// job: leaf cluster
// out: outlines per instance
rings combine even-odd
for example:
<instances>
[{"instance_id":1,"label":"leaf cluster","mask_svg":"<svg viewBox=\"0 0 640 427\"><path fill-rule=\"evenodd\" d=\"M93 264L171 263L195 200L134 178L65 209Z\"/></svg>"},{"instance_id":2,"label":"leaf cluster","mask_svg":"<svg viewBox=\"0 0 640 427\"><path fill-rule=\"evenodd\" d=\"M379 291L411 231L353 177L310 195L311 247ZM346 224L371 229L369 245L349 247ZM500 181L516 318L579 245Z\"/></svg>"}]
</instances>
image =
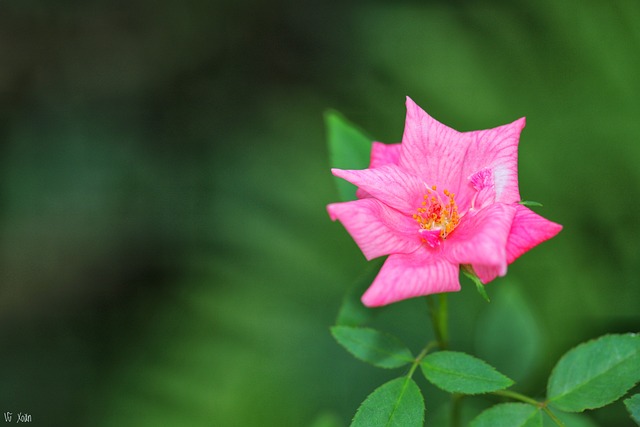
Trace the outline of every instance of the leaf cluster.
<instances>
[{"instance_id":1,"label":"leaf cluster","mask_svg":"<svg viewBox=\"0 0 640 427\"><path fill-rule=\"evenodd\" d=\"M484 411L472 421L471 427L498 426L521 427L542 427L545 423L543 411L556 425L564 425L562 419L570 417L563 413L575 413L608 405L618 400L640 381L640 334L607 335L580 345L566 353L557 363L548 380L547 395L545 401L537 401L507 389L514 384L512 380L481 359L462 352L441 350L429 352L435 346L429 345L416 358L398 337L371 328L348 326L334 326L331 330L332 335L344 348L360 360L380 368L392 369L411 365L409 373L385 383L372 392L361 405L352 422L351 427L396 426L423 426L425 406L423 396L412 375L418 366L426 379L443 391L454 394L471 395L491 393L521 401L516 403L500 403ZM640 422L640 394L624 400L631 416L636 422Z\"/></svg>"}]
</instances>

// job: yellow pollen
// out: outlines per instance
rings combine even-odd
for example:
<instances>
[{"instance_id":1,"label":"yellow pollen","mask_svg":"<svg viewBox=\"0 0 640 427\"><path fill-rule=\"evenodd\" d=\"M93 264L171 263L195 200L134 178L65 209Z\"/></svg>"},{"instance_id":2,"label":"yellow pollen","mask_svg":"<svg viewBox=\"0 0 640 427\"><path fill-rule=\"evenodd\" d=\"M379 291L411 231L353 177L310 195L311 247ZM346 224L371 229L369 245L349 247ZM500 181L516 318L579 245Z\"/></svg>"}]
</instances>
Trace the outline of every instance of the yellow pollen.
<instances>
[{"instance_id":1,"label":"yellow pollen","mask_svg":"<svg viewBox=\"0 0 640 427\"><path fill-rule=\"evenodd\" d=\"M417 222L421 230L438 230L441 239L445 239L455 229L459 222L460 218L455 200L455 194L446 189L442 193L445 197L444 201L436 191L436 185L429 187L427 185L427 194L424 194L421 204L422 207L417 208L417 213L412 216ZM422 239L424 243L427 240Z\"/></svg>"}]
</instances>

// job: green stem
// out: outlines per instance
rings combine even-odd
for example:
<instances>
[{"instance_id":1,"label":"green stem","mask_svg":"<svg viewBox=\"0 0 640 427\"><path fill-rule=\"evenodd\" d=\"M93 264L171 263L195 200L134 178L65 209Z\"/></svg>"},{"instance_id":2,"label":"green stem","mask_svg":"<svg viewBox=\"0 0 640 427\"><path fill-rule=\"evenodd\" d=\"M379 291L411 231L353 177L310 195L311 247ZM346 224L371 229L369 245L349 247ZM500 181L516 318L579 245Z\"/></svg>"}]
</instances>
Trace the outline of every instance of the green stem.
<instances>
[{"instance_id":1,"label":"green stem","mask_svg":"<svg viewBox=\"0 0 640 427\"><path fill-rule=\"evenodd\" d=\"M435 301L436 295L431 295L427 296L427 302L429 313L437 344L440 350L446 350L449 345L448 322L448 308L447 293L442 293L437 295L438 301ZM453 394L451 398L451 427L458 427L460 423L460 407L459 403L462 395Z\"/></svg>"},{"instance_id":2,"label":"green stem","mask_svg":"<svg viewBox=\"0 0 640 427\"><path fill-rule=\"evenodd\" d=\"M438 304L434 300L434 296L427 296L427 302L434 332L438 345L441 350L444 350L448 348L448 317L447 313L448 309L447 298L447 293L438 294Z\"/></svg>"},{"instance_id":3,"label":"green stem","mask_svg":"<svg viewBox=\"0 0 640 427\"><path fill-rule=\"evenodd\" d=\"M561 427L565 427L564 423L548 408L546 402L540 402L527 396L513 391L507 390L500 390L492 393L492 394L509 398L527 403L542 409L554 422L557 426Z\"/></svg>"},{"instance_id":4,"label":"green stem","mask_svg":"<svg viewBox=\"0 0 640 427\"><path fill-rule=\"evenodd\" d=\"M542 408L553 421L560 427L565 427L564 423L558 418L553 413L546 405L542 407Z\"/></svg>"},{"instance_id":5,"label":"green stem","mask_svg":"<svg viewBox=\"0 0 640 427\"><path fill-rule=\"evenodd\" d=\"M492 394L509 398L527 403L536 406L540 407L544 406L540 402L525 395L509 390L500 390L492 393Z\"/></svg>"},{"instance_id":6,"label":"green stem","mask_svg":"<svg viewBox=\"0 0 640 427\"><path fill-rule=\"evenodd\" d=\"M426 355L432 349L437 346L438 346L438 342L432 341L427 344L416 358L413 363L407 375L407 377L411 378L421 361Z\"/></svg>"},{"instance_id":7,"label":"green stem","mask_svg":"<svg viewBox=\"0 0 640 427\"><path fill-rule=\"evenodd\" d=\"M461 406L460 403L464 395L459 394L454 392L451 397L451 414L450 423L451 427L460 427L460 410Z\"/></svg>"},{"instance_id":8,"label":"green stem","mask_svg":"<svg viewBox=\"0 0 640 427\"><path fill-rule=\"evenodd\" d=\"M448 332L448 306L447 293L440 293L439 296L439 323L441 331L442 343L444 349L448 348L449 341Z\"/></svg>"}]
</instances>

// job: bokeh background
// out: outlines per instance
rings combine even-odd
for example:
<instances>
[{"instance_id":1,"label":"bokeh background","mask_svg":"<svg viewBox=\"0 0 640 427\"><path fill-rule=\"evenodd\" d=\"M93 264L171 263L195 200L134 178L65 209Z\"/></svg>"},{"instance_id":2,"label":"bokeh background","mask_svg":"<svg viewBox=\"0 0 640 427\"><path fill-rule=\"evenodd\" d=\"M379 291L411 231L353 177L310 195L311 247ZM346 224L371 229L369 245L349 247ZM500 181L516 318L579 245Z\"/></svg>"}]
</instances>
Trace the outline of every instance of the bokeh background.
<instances>
[{"instance_id":1,"label":"bokeh background","mask_svg":"<svg viewBox=\"0 0 640 427\"><path fill-rule=\"evenodd\" d=\"M397 142L402 135L407 94L443 123L462 131L490 128L527 116L520 147L520 177L522 198L543 202L537 212L564 225L563 233L510 265L509 274L487 287L493 302L485 304L468 280L450 300L453 347L481 356L518 381L515 390L541 397L554 362L573 345L604 333L640 330L640 167L640 2L630 1L372 1L93 1L3 0L0 11L0 411L29 413L35 425L239 426L345 426L370 390L401 373L379 370L354 360L328 334L344 295L368 264L340 224L330 222L324 206L338 198L330 172L322 113L334 107L378 141ZM415 352L432 336L424 302L412 299L379 311L375 326L399 335ZM595 426L631 426L621 404L590 414ZM435 419L444 398L418 378L426 397L427 419ZM471 413L484 402L478 398L468 406Z\"/></svg>"}]
</instances>

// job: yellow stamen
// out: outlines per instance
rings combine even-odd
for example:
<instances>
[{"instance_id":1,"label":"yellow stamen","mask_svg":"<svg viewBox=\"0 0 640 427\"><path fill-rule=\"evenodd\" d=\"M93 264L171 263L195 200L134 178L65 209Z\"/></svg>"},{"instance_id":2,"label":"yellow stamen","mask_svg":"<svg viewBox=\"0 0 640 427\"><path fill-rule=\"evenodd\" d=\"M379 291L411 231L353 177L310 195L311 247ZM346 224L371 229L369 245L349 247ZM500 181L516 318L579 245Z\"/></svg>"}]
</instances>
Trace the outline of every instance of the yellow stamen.
<instances>
[{"instance_id":1,"label":"yellow stamen","mask_svg":"<svg viewBox=\"0 0 640 427\"><path fill-rule=\"evenodd\" d=\"M436 185L430 187L426 187L428 193L423 195L422 207L417 208L417 213L412 216L417 222L421 230L438 230L441 239L445 239L455 229L459 222L460 218L455 200L455 194L450 192L448 189L444 189L443 193L445 197L446 203L442 200L440 196L436 191ZM423 242L427 241L423 238Z\"/></svg>"}]
</instances>

